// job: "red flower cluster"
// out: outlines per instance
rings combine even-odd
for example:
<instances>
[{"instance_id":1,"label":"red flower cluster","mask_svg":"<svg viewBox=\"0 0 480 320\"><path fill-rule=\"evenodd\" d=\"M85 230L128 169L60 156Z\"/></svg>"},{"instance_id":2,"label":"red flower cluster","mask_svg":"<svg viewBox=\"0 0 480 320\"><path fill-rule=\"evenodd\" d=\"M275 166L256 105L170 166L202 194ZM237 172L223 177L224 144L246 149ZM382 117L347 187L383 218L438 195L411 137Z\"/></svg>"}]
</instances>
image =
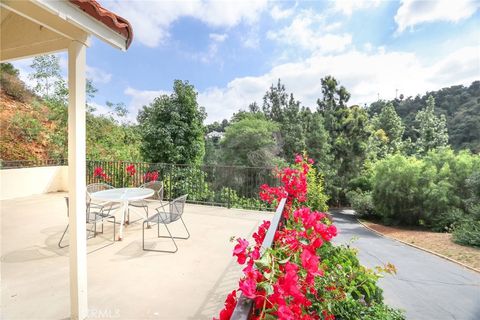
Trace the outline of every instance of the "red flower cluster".
<instances>
[{"instance_id":1,"label":"red flower cluster","mask_svg":"<svg viewBox=\"0 0 480 320\"><path fill-rule=\"evenodd\" d=\"M136 169L134 165L133 164L126 167L126 169L127 173L131 176L134 176L136 172Z\"/></svg>"},{"instance_id":2,"label":"red flower cluster","mask_svg":"<svg viewBox=\"0 0 480 320\"><path fill-rule=\"evenodd\" d=\"M234 247L233 256L236 256L237 258L237 262L240 264L244 264L246 260L247 255L246 248L247 250L249 244L247 240L238 238L237 240L238 244Z\"/></svg>"},{"instance_id":3,"label":"red flower cluster","mask_svg":"<svg viewBox=\"0 0 480 320\"><path fill-rule=\"evenodd\" d=\"M225 302L225 308L220 311L219 318L214 318L214 320L228 320L230 319L237 302L236 291L237 290L233 290L227 297L226 301Z\"/></svg>"},{"instance_id":4,"label":"red flower cluster","mask_svg":"<svg viewBox=\"0 0 480 320\"><path fill-rule=\"evenodd\" d=\"M159 175L158 171L153 171L151 172L147 172L144 176L144 180L145 182L156 181L158 180Z\"/></svg>"},{"instance_id":5,"label":"red flower cluster","mask_svg":"<svg viewBox=\"0 0 480 320\"><path fill-rule=\"evenodd\" d=\"M311 302L323 299L317 296L319 291L315 287L315 279L323 276L323 271L320 267L320 258L317 254L318 249L327 241L331 240L337 233L335 226L326 223L326 214L299 206L307 201L307 175L312 163L308 158L297 155L295 159L297 166L293 168L285 168L278 174L283 186L278 187L262 186L260 193L261 199L270 203L275 201L279 203L282 198L287 198L287 205L284 213L286 220L284 228L276 232L273 248L268 250L260 258L260 248L271 222L266 221L262 224L257 232L252 235L256 245L250 247L247 240L238 238L233 253L239 264L247 264L243 271L244 275L239 282L239 289L246 297L254 300L254 311L250 319L264 319L273 317L285 320L293 320L324 319L333 320L334 316L325 310L319 313ZM220 312L220 319L229 319L232 313L236 303L227 303L232 299L230 294L225 304L225 309Z\"/></svg>"},{"instance_id":6,"label":"red flower cluster","mask_svg":"<svg viewBox=\"0 0 480 320\"><path fill-rule=\"evenodd\" d=\"M261 186L259 195L261 200L271 203L274 201L278 204L282 198L287 198L285 214L287 217L294 202L297 204L307 202L307 175L314 160L296 154L295 161L299 168L293 168L287 167L279 171L277 175L282 183L282 186L275 187L271 187L265 184Z\"/></svg>"},{"instance_id":7,"label":"red flower cluster","mask_svg":"<svg viewBox=\"0 0 480 320\"><path fill-rule=\"evenodd\" d=\"M109 179L107 174L104 171L102 167L97 167L94 170L94 172L93 176L95 177L99 177L105 180L107 180Z\"/></svg>"}]
</instances>

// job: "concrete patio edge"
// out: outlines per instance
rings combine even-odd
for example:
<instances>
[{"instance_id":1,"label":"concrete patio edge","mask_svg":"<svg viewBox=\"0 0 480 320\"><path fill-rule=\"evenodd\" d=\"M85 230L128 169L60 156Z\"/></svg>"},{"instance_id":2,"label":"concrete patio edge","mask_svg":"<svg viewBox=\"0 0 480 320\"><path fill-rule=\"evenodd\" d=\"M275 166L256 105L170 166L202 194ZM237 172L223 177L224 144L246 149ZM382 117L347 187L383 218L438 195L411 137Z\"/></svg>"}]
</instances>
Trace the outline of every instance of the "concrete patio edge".
<instances>
[{"instance_id":1,"label":"concrete patio edge","mask_svg":"<svg viewBox=\"0 0 480 320\"><path fill-rule=\"evenodd\" d=\"M454 259L441 254L422 247L409 243L405 241L388 236L368 226L364 223L357 217L355 217L355 218L359 224L360 224L365 228L381 236L401 243L415 248L426 252L437 256L462 266L475 272L480 273L480 270L477 269L467 265Z\"/></svg>"}]
</instances>

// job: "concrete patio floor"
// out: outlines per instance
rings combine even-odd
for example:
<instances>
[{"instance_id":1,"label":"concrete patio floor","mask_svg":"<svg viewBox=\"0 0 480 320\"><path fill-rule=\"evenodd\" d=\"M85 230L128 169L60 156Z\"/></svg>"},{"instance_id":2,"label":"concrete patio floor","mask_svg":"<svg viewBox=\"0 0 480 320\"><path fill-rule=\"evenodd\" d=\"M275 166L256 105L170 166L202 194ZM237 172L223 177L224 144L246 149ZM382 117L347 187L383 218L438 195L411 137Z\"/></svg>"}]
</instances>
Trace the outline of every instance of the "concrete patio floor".
<instances>
[{"instance_id":1,"label":"concrete patio floor","mask_svg":"<svg viewBox=\"0 0 480 320\"><path fill-rule=\"evenodd\" d=\"M261 222L272 217L271 213L195 205L187 205L184 218L191 234L190 240L177 240L178 252L173 254L142 251L141 243L141 221L126 227L123 241L117 241L112 245L88 254L88 279L89 319L212 319L222 307L226 295L237 286L241 270L232 257L233 243L229 242L230 236L250 237ZM1 201L1 298L0 319L69 319L69 283L68 248L60 249L57 244L67 223L66 207L63 193L53 193ZM112 237L112 224L106 223L104 233L87 242L89 252L102 246ZM173 248L170 239L156 239L156 229L147 230L146 246L158 248ZM174 234L183 232L181 222L175 222L171 229Z\"/></svg>"}]
</instances>

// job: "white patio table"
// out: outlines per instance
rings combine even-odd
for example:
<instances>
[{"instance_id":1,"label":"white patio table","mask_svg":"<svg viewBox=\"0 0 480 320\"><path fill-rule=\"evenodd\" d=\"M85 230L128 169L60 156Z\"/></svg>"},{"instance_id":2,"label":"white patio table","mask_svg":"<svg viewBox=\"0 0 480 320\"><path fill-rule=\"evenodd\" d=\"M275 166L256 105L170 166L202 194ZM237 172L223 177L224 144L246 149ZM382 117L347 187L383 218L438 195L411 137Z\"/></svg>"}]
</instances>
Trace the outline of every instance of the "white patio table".
<instances>
[{"instance_id":1,"label":"white patio table","mask_svg":"<svg viewBox=\"0 0 480 320\"><path fill-rule=\"evenodd\" d=\"M116 188L95 192L90 194L90 199L101 202L116 202L122 204L120 212L121 212L121 218L120 229L119 233L118 240L123 240L123 232L124 220L128 209L128 205L129 201L133 201L145 199L154 195L155 190L147 188ZM146 219L146 215L142 214L138 211L134 211L143 218Z\"/></svg>"}]
</instances>

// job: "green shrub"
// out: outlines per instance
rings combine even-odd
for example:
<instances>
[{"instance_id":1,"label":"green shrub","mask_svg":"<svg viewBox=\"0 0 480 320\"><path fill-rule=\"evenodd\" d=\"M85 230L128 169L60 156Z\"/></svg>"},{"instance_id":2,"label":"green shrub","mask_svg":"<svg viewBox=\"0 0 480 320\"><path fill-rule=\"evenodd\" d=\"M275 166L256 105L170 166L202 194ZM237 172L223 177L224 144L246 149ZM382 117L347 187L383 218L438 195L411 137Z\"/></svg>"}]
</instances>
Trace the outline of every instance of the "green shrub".
<instances>
[{"instance_id":1,"label":"green shrub","mask_svg":"<svg viewBox=\"0 0 480 320\"><path fill-rule=\"evenodd\" d=\"M401 311L391 308L384 304L383 299L383 291L377 284L378 279L382 277L384 273L396 273L395 268L389 264L383 267L377 267L374 269L367 268L361 265L358 258L356 249L345 246L334 246L329 243L325 243L319 250L319 254L322 258L322 267L325 273L319 280L317 288L328 288L317 293L325 299L329 301L328 306L330 312L335 315L335 319L365 319L378 320L382 319L401 320L405 318Z\"/></svg>"},{"instance_id":2,"label":"green shrub","mask_svg":"<svg viewBox=\"0 0 480 320\"><path fill-rule=\"evenodd\" d=\"M408 157L397 155L388 157L376 163L373 170L372 185L373 190L372 198L375 209L385 223L394 223L408 225L424 225L436 231L447 231L459 224L466 218L472 218L470 212L480 197L480 155L474 155L465 151L456 153L447 148L430 151L424 158Z\"/></svg>"},{"instance_id":3,"label":"green shrub","mask_svg":"<svg viewBox=\"0 0 480 320\"><path fill-rule=\"evenodd\" d=\"M328 210L328 206L327 204L329 197L325 194L324 187L323 179L314 166L311 166L309 171L307 175L307 181L308 185L307 190L307 201L306 206L314 210L324 212Z\"/></svg>"},{"instance_id":4,"label":"green shrub","mask_svg":"<svg viewBox=\"0 0 480 320\"><path fill-rule=\"evenodd\" d=\"M226 187L222 187L220 191L216 193L216 201L225 205L225 204L232 208L249 209L272 210L276 208L269 204L262 201L258 198L254 198L239 196L236 191L230 188Z\"/></svg>"},{"instance_id":5,"label":"green shrub","mask_svg":"<svg viewBox=\"0 0 480 320\"><path fill-rule=\"evenodd\" d=\"M14 129L21 138L28 142L35 141L39 141L41 137L40 136L44 129L42 123L38 119L34 118L31 114L25 113L16 112L11 120L11 124L14 128Z\"/></svg>"},{"instance_id":6,"label":"green shrub","mask_svg":"<svg viewBox=\"0 0 480 320\"><path fill-rule=\"evenodd\" d=\"M434 168L425 166L424 161L411 157L407 157L399 155L395 155L384 159L375 164L372 184L373 186L372 198L376 211L382 218L385 223L392 224L418 225L420 221L425 213L424 206L425 199L434 179L435 172Z\"/></svg>"},{"instance_id":7,"label":"green shrub","mask_svg":"<svg viewBox=\"0 0 480 320\"><path fill-rule=\"evenodd\" d=\"M476 168L476 170L467 178L465 183L466 187L467 199L465 200L465 204L470 214L474 211L478 212L478 215L480 219L480 168Z\"/></svg>"},{"instance_id":8,"label":"green shrub","mask_svg":"<svg viewBox=\"0 0 480 320\"><path fill-rule=\"evenodd\" d=\"M450 232L457 226L463 222L465 218L465 212L458 208L452 207L445 211L435 214L430 214L430 224L428 225L433 231L440 232Z\"/></svg>"},{"instance_id":9,"label":"green shrub","mask_svg":"<svg viewBox=\"0 0 480 320\"><path fill-rule=\"evenodd\" d=\"M346 195L347 199L354 210L360 215L365 217L372 216L376 216L374 204L372 198L372 192L370 191L365 192L359 191L349 191Z\"/></svg>"},{"instance_id":10,"label":"green shrub","mask_svg":"<svg viewBox=\"0 0 480 320\"><path fill-rule=\"evenodd\" d=\"M458 226L458 227L454 229L452 237L454 242L459 244L471 246L480 247L480 221L466 221Z\"/></svg>"}]
</instances>

